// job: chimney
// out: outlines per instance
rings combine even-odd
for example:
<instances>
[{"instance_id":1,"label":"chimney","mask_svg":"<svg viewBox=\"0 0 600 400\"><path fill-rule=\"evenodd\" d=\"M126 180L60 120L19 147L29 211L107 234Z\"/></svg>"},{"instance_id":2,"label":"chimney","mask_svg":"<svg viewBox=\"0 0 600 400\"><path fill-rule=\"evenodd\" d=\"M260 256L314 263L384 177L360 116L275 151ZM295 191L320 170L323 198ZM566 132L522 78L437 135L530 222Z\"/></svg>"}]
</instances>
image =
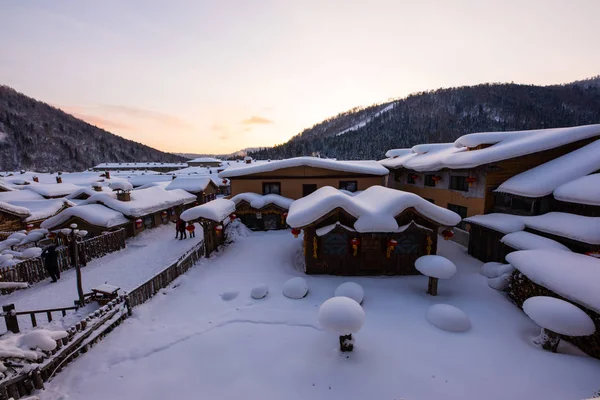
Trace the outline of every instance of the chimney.
<instances>
[{"instance_id":1,"label":"chimney","mask_svg":"<svg viewBox=\"0 0 600 400\"><path fill-rule=\"evenodd\" d=\"M110 173L109 171L105 171L105 175L106 179L110 179Z\"/></svg>"},{"instance_id":2,"label":"chimney","mask_svg":"<svg viewBox=\"0 0 600 400\"><path fill-rule=\"evenodd\" d=\"M56 176L56 181L58 184L62 183L62 178L60 176Z\"/></svg>"},{"instance_id":3,"label":"chimney","mask_svg":"<svg viewBox=\"0 0 600 400\"><path fill-rule=\"evenodd\" d=\"M102 185L98 183L95 183L91 186L93 186L94 191L101 192L102 192Z\"/></svg>"},{"instance_id":4,"label":"chimney","mask_svg":"<svg viewBox=\"0 0 600 400\"><path fill-rule=\"evenodd\" d=\"M33 176L33 178L32 178L34 182L39 182L39 180L38 176Z\"/></svg>"},{"instance_id":5,"label":"chimney","mask_svg":"<svg viewBox=\"0 0 600 400\"><path fill-rule=\"evenodd\" d=\"M120 191L118 191L117 194L117 198L119 201L128 202L130 201L130 192Z\"/></svg>"}]
</instances>

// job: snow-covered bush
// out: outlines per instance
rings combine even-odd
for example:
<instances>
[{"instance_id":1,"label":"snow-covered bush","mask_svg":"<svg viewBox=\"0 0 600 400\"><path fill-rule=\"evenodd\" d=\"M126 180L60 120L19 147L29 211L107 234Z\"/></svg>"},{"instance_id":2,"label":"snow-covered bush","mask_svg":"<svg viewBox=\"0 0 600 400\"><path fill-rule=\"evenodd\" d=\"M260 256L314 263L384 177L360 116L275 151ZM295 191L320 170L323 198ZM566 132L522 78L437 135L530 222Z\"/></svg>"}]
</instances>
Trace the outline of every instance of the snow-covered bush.
<instances>
[{"instance_id":1,"label":"snow-covered bush","mask_svg":"<svg viewBox=\"0 0 600 400\"><path fill-rule=\"evenodd\" d=\"M251 232L238 218L227 225L225 229L225 236L227 239L227 243L231 243L236 242L242 238L248 237Z\"/></svg>"},{"instance_id":2,"label":"snow-covered bush","mask_svg":"<svg viewBox=\"0 0 600 400\"><path fill-rule=\"evenodd\" d=\"M434 304L428 310L426 316L427 320L433 325L440 329L453 332L463 332L469 330L471 327L471 323L469 318L463 311L456 307L446 304Z\"/></svg>"},{"instance_id":3,"label":"snow-covered bush","mask_svg":"<svg viewBox=\"0 0 600 400\"><path fill-rule=\"evenodd\" d=\"M489 278L488 281L488 286L496 290L502 291L506 291L508 288L510 281L510 279L511 273L506 273L504 274L494 278Z\"/></svg>"},{"instance_id":4,"label":"snow-covered bush","mask_svg":"<svg viewBox=\"0 0 600 400\"><path fill-rule=\"evenodd\" d=\"M348 297L339 296L331 298L324 302L319 308L318 319L321 325L328 330L335 332L340 336L340 351L352 351L354 344L352 334L358 332L364 324L365 316L363 308L354 300Z\"/></svg>"},{"instance_id":5,"label":"snow-covered bush","mask_svg":"<svg viewBox=\"0 0 600 400\"><path fill-rule=\"evenodd\" d=\"M352 282L345 282L338 286L335 291L333 295L337 297L342 296L350 298L356 301L357 303L362 304L364 297L364 290L358 283Z\"/></svg>"},{"instance_id":6,"label":"snow-covered bush","mask_svg":"<svg viewBox=\"0 0 600 400\"><path fill-rule=\"evenodd\" d=\"M40 257L42 253L42 249L38 247L32 247L25 250L21 253L21 257L24 258L33 258Z\"/></svg>"},{"instance_id":7,"label":"snow-covered bush","mask_svg":"<svg viewBox=\"0 0 600 400\"><path fill-rule=\"evenodd\" d=\"M283 290L283 294L287 297L293 299L299 299L303 298L307 295L308 291L308 287L307 283L305 279L301 277L297 277L289 280L284 283Z\"/></svg>"},{"instance_id":8,"label":"snow-covered bush","mask_svg":"<svg viewBox=\"0 0 600 400\"><path fill-rule=\"evenodd\" d=\"M259 284L251 289L251 297L255 299L261 299L265 297L268 293L268 286L265 284Z\"/></svg>"}]
</instances>

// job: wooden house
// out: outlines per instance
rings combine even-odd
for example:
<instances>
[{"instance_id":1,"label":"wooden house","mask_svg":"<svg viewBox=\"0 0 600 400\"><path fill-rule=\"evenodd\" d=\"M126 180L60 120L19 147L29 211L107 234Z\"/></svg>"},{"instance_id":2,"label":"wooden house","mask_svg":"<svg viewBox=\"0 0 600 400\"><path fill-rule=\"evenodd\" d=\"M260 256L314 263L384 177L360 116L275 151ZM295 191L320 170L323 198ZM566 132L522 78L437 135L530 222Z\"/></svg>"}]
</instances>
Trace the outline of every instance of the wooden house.
<instances>
[{"instance_id":1,"label":"wooden house","mask_svg":"<svg viewBox=\"0 0 600 400\"><path fill-rule=\"evenodd\" d=\"M211 157L202 157L193 159L187 161L187 165L190 167L217 167L221 166L222 162L221 160Z\"/></svg>"},{"instance_id":2,"label":"wooden house","mask_svg":"<svg viewBox=\"0 0 600 400\"><path fill-rule=\"evenodd\" d=\"M81 187L70 183L55 183L45 184L35 183L27 186L27 188L22 190L29 190L34 192L46 199L54 199L63 198L81 189Z\"/></svg>"},{"instance_id":3,"label":"wooden house","mask_svg":"<svg viewBox=\"0 0 600 400\"><path fill-rule=\"evenodd\" d=\"M388 170L374 161L340 161L310 157L299 157L284 160L270 161L255 161L251 159L242 163L232 163L229 167L219 174L220 178L230 179L231 196L235 196L242 193L255 193L263 195L276 194L291 199L299 199L312 193L321 187L330 186L352 192L361 191L375 185L384 185Z\"/></svg>"},{"instance_id":4,"label":"wooden house","mask_svg":"<svg viewBox=\"0 0 600 400\"><path fill-rule=\"evenodd\" d=\"M6 202L0 201L0 231L5 232L9 232L18 231L24 229L24 220L31 215L30 211L26 208L14 206Z\"/></svg>"},{"instance_id":5,"label":"wooden house","mask_svg":"<svg viewBox=\"0 0 600 400\"><path fill-rule=\"evenodd\" d=\"M216 199L216 200L197 206L191 208L185 211L180 215L185 222L200 223L203 229L205 246L205 255L207 256L217 249L219 245L223 244L226 239L225 227L231 222L230 216L235 212L235 203L227 199Z\"/></svg>"},{"instance_id":6,"label":"wooden house","mask_svg":"<svg viewBox=\"0 0 600 400\"><path fill-rule=\"evenodd\" d=\"M252 193L241 193L230 199L236 204L236 215L250 230L275 230L287 228L286 217L287 217L289 208L293 202L293 200L275 194L263 195Z\"/></svg>"},{"instance_id":7,"label":"wooden house","mask_svg":"<svg viewBox=\"0 0 600 400\"><path fill-rule=\"evenodd\" d=\"M167 191L175 189L181 189L196 196L196 201L199 205L215 199L219 189L210 177L206 176L174 176L173 180L165 188Z\"/></svg>"},{"instance_id":8,"label":"wooden house","mask_svg":"<svg viewBox=\"0 0 600 400\"><path fill-rule=\"evenodd\" d=\"M373 186L355 196L350 196L332 187L323 187L305 198L295 201L290 207L287 222L292 228L292 233L298 235L303 231L305 270L307 274L362 275L401 275L418 274L414 266L414 261L422 255L436 254L437 250L438 230L442 227L451 227L460 222L460 217L455 213L432 204L416 195L380 186Z\"/></svg>"},{"instance_id":9,"label":"wooden house","mask_svg":"<svg viewBox=\"0 0 600 400\"><path fill-rule=\"evenodd\" d=\"M73 223L77 224L78 229L88 231L88 237L97 236L107 231L112 231L124 228L128 237L134 235L134 227L130 220L121 213L111 209L101 204L86 204L68 208L59 214L44 221L41 225L42 228L54 231L69 227Z\"/></svg>"},{"instance_id":10,"label":"wooden house","mask_svg":"<svg viewBox=\"0 0 600 400\"><path fill-rule=\"evenodd\" d=\"M512 132L475 133L462 136L453 143L421 145L408 149L391 150L386 154L387 158L379 162L391 171L389 186L414 193L438 205L457 212L462 218L494 212L517 213L525 215L534 215L546 212L549 208L546 200L541 199L537 201L515 194L510 194L505 191L497 191L501 185L514 176L591 144L600 138L600 124L576 127ZM587 151L594 151L590 147ZM460 227L464 229L464 223Z\"/></svg>"},{"instance_id":11,"label":"wooden house","mask_svg":"<svg viewBox=\"0 0 600 400\"><path fill-rule=\"evenodd\" d=\"M138 162L136 163L102 163L92 167L93 171L107 172L116 171L146 171L169 172L188 167L187 163L175 163L153 162Z\"/></svg>"},{"instance_id":12,"label":"wooden house","mask_svg":"<svg viewBox=\"0 0 600 400\"><path fill-rule=\"evenodd\" d=\"M67 200L63 199L51 199L47 200L44 199L40 200L12 200L5 202L0 200L0 231L16 231L31 228L38 228L43 221L74 205Z\"/></svg>"}]
</instances>

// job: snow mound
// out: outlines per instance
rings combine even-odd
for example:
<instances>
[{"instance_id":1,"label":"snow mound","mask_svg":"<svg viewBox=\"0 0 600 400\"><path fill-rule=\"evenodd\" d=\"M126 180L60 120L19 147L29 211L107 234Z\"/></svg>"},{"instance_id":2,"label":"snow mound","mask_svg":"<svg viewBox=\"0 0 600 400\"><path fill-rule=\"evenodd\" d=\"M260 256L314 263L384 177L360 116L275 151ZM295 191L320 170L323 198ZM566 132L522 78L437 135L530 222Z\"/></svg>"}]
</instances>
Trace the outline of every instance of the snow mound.
<instances>
[{"instance_id":1,"label":"snow mound","mask_svg":"<svg viewBox=\"0 0 600 400\"><path fill-rule=\"evenodd\" d=\"M415 262L415 268L424 275L435 278L444 279L450 279L456 272L456 267L453 262L441 256L435 255L427 255L418 258Z\"/></svg>"},{"instance_id":2,"label":"snow mound","mask_svg":"<svg viewBox=\"0 0 600 400\"><path fill-rule=\"evenodd\" d=\"M346 335L358 332L364 323L365 313L362 307L354 300L350 298L341 296L342 297L334 297L326 301L320 306L318 316L319 323L328 330L332 331L340 335Z\"/></svg>"},{"instance_id":3,"label":"snow mound","mask_svg":"<svg viewBox=\"0 0 600 400\"><path fill-rule=\"evenodd\" d=\"M40 231L31 231L26 237L21 240L20 244L24 244L32 242L36 242L43 239L45 237L45 233L44 233Z\"/></svg>"},{"instance_id":4,"label":"snow mound","mask_svg":"<svg viewBox=\"0 0 600 400\"><path fill-rule=\"evenodd\" d=\"M113 190L129 191L133 190L133 186L130 182L123 180L119 180L121 181L114 181L109 184L109 187Z\"/></svg>"},{"instance_id":5,"label":"snow mound","mask_svg":"<svg viewBox=\"0 0 600 400\"><path fill-rule=\"evenodd\" d=\"M435 304L428 309L426 316L427 320L433 325L442 330L453 332L463 332L469 330L471 327L471 322L467 315L460 309L451 305L445 304Z\"/></svg>"},{"instance_id":6,"label":"snow mound","mask_svg":"<svg viewBox=\"0 0 600 400\"><path fill-rule=\"evenodd\" d=\"M235 290L228 290L220 294L220 297L225 301L229 301L234 299L239 295L239 291Z\"/></svg>"},{"instance_id":7,"label":"snow mound","mask_svg":"<svg viewBox=\"0 0 600 400\"><path fill-rule=\"evenodd\" d=\"M26 237L27 235L24 233L20 232L16 232L7 237L8 240L13 239L17 239L19 242L16 243L18 243Z\"/></svg>"},{"instance_id":8,"label":"snow mound","mask_svg":"<svg viewBox=\"0 0 600 400\"><path fill-rule=\"evenodd\" d=\"M305 279L301 277L297 277L287 280L283 287L283 294L287 297L293 299L299 299L303 298L307 295L308 291L308 287L307 283Z\"/></svg>"},{"instance_id":9,"label":"snow mound","mask_svg":"<svg viewBox=\"0 0 600 400\"><path fill-rule=\"evenodd\" d=\"M488 286L493 289L501 291L505 291L508 287L511 274L510 273L506 273L499 276L488 279Z\"/></svg>"},{"instance_id":10,"label":"snow mound","mask_svg":"<svg viewBox=\"0 0 600 400\"><path fill-rule=\"evenodd\" d=\"M261 299L265 297L268 293L268 286L265 284L259 284L251 289L251 297L254 299Z\"/></svg>"},{"instance_id":11,"label":"snow mound","mask_svg":"<svg viewBox=\"0 0 600 400\"><path fill-rule=\"evenodd\" d=\"M236 219L225 227L226 237L229 242L235 242L242 238L248 237L251 232L240 220Z\"/></svg>"},{"instance_id":12,"label":"snow mound","mask_svg":"<svg viewBox=\"0 0 600 400\"><path fill-rule=\"evenodd\" d=\"M32 247L27 249L22 252L22 257L25 258L35 258L40 257L42 253L42 249L38 247Z\"/></svg>"},{"instance_id":13,"label":"snow mound","mask_svg":"<svg viewBox=\"0 0 600 400\"><path fill-rule=\"evenodd\" d=\"M586 336L595 333L595 327L594 323L586 313L576 306L563 300L557 298L544 296L538 296L527 299L523 304L523 311L537 324L542 327L557 333L569 336Z\"/></svg>"},{"instance_id":14,"label":"snow mound","mask_svg":"<svg viewBox=\"0 0 600 400\"><path fill-rule=\"evenodd\" d=\"M26 282L0 282L0 289L24 289L29 287L29 284Z\"/></svg>"},{"instance_id":15,"label":"snow mound","mask_svg":"<svg viewBox=\"0 0 600 400\"><path fill-rule=\"evenodd\" d=\"M495 278L508 273L512 273L515 269L510 264L506 264L495 262L489 262L482 265L480 273L488 278Z\"/></svg>"},{"instance_id":16,"label":"snow mound","mask_svg":"<svg viewBox=\"0 0 600 400\"><path fill-rule=\"evenodd\" d=\"M356 301L357 303L362 304L364 297L364 289L358 284L354 282L345 282L338 286L334 292L334 296L339 297L341 296L350 298Z\"/></svg>"},{"instance_id":17,"label":"snow mound","mask_svg":"<svg viewBox=\"0 0 600 400\"><path fill-rule=\"evenodd\" d=\"M44 329L39 329L23 334L17 342L18 347L30 349L34 350L38 348L44 351L50 351L55 349L57 345L55 341L67 337L67 331L52 331Z\"/></svg>"}]
</instances>

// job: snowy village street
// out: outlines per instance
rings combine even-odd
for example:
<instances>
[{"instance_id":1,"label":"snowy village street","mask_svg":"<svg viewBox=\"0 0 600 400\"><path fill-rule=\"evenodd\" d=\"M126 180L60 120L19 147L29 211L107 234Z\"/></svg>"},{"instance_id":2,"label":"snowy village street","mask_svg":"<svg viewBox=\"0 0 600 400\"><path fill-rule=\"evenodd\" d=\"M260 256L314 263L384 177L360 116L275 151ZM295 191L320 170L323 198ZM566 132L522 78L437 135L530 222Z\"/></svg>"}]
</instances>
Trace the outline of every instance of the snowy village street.
<instances>
[{"instance_id":1,"label":"snowy village street","mask_svg":"<svg viewBox=\"0 0 600 400\"><path fill-rule=\"evenodd\" d=\"M106 283L119 287L124 291L131 290L151 277L177 259L202 239L202 229L195 239L179 240L174 240L174 223L144 232L137 237L128 240L126 248L122 250L91 261L87 266L82 267L83 281L83 288L85 292L101 284ZM54 284L48 279L34 285L27 290L17 291L3 297L4 304L14 303L17 310L31 310L47 308L69 307L77 297L76 280L76 272L74 268L61 273L61 279ZM24 318L21 322L23 329L28 327L28 319ZM61 320L55 320L54 325L61 324ZM90 312L89 305L82 312ZM3 321L1 329L5 330Z\"/></svg>"},{"instance_id":2,"label":"snowy village street","mask_svg":"<svg viewBox=\"0 0 600 400\"><path fill-rule=\"evenodd\" d=\"M549 353L535 346L532 342L540 328L502 294L488 287L486 278L478 273L482 263L466 255L466 249L452 242L440 241L440 254L452 260L459 267L456 276L440 283L438 297L426 295L427 278L423 276L366 277L306 276L299 268L302 240L293 238L288 231L250 233L200 263L152 300L135 309L132 317L46 385L46 390L35 393L44 400L157 399L346 399L581 399L591 397L600 387L600 361L586 356ZM84 283L87 288L105 281L127 289L150 276L194 243L190 241L175 242L165 234L166 227L156 229L128 243L129 256L111 255L91 263L85 270ZM355 352L340 355L337 335L324 331L317 320L317 309L345 281L357 282L364 287L365 325L355 336ZM428 308L437 302L459 306L469 317L473 327L465 333L445 332L431 325L425 317ZM309 292L305 299L293 300L282 296L282 283L295 276L307 277ZM48 302L62 304L61 298L73 298L74 283L52 292L44 291ZM12 294L18 308L27 308L37 288ZM269 294L262 300L251 300L250 290L260 282L269 285ZM563 342L559 352L581 353ZM133 251L136 243L147 246L146 251ZM61 285L69 282L71 271L61 281ZM103 273L94 277L95 267Z\"/></svg>"}]
</instances>

